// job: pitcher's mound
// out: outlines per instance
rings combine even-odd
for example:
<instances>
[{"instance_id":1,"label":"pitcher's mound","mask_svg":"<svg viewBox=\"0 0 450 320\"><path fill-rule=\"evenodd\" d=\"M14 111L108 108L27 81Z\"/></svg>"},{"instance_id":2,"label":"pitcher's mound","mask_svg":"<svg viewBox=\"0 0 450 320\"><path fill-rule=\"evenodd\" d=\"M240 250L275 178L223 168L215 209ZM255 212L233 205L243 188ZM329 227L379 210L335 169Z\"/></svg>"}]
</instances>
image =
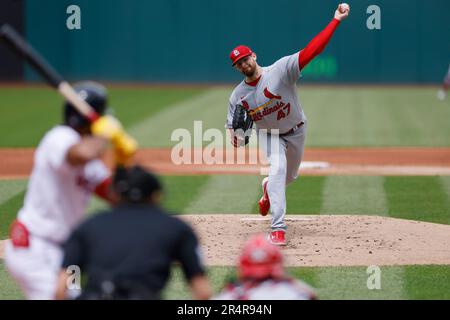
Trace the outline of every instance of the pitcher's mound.
<instances>
[{"instance_id":1,"label":"pitcher's mound","mask_svg":"<svg viewBox=\"0 0 450 320\"><path fill-rule=\"evenodd\" d=\"M390 265L439 264L450 264L450 226L438 224L374 216L338 215L329 216L325 215L298 215L285 217L288 227L287 235L288 245L282 248L287 266L349 266ZM270 219L253 215L222 214L224 215L186 215L180 217L192 225L199 235L205 260L207 265L235 265L241 248L244 242L250 235L270 231Z\"/></svg>"}]
</instances>

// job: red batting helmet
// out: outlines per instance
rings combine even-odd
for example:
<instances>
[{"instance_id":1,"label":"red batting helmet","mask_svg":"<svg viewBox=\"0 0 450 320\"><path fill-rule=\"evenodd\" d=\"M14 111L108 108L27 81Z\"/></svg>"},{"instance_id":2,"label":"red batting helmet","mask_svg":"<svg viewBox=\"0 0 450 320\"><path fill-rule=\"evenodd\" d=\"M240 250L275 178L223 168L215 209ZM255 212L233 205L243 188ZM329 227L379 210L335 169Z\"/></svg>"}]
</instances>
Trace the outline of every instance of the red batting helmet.
<instances>
[{"instance_id":1,"label":"red batting helmet","mask_svg":"<svg viewBox=\"0 0 450 320\"><path fill-rule=\"evenodd\" d=\"M282 255L280 249L276 246L272 245L267 239L265 235L257 235L249 239L244 246L239 261L239 278L245 278L262 279L271 277L272 278L278 278L283 276Z\"/></svg>"}]
</instances>

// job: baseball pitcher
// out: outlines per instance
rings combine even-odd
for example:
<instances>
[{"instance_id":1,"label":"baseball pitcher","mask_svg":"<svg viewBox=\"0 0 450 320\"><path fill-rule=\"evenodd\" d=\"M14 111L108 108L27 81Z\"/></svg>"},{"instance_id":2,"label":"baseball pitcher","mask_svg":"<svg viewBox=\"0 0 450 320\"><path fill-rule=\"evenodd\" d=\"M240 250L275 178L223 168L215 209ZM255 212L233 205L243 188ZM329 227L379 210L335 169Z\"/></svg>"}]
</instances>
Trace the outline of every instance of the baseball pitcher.
<instances>
[{"instance_id":1,"label":"baseball pitcher","mask_svg":"<svg viewBox=\"0 0 450 320\"><path fill-rule=\"evenodd\" d=\"M115 200L109 191L110 173L100 159L110 141L113 143L118 164L123 164L131 157L135 150L128 149L127 153L123 153L124 148L120 144L120 137L124 132L118 121L109 116L102 116L91 125L70 103L64 105L64 122L48 131L37 147L34 158L34 165L28 185L24 203L11 227L10 238L5 249L5 260L8 271L24 292L27 299L54 299L62 256L61 243L66 240L71 231L81 220L87 208L90 195L93 193L110 202ZM107 108L107 96L105 87L93 82L83 82L73 87L79 96L84 100L101 116Z\"/></svg>"},{"instance_id":2,"label":"baseball pitcher","mask_svg":"<svg viewBox=\"0 0 450 320\"><path fill-rule=\"evenodd\" d=\"M349 15L350 7L346 4L341 4L336 11L333 20L303 49L291 55L284 57L267 67L258 66L256 54L248 47L241 45L231 51L230 56L233 65L245 78L233 91L229 99L228 113L226 126L230 131L232 143L235 147L245 145L248 141L248 134L244 137L235 133L248 130L251 126L250 121L254 122L258 134L259 144L263 150L270 165L270 175L262 180L263 195L259 202L259 210L261 215L266 216L270 208L272 215L272 230L268 237L274 245L286 245L284 216L286 212L285 190L287 185L297 178L300 165L303 156L305 139L307 128L307 120L297 96L296 83L301 74L301 70L316 56L324 49L341 21Z\"/></svg>"}]
</instances>

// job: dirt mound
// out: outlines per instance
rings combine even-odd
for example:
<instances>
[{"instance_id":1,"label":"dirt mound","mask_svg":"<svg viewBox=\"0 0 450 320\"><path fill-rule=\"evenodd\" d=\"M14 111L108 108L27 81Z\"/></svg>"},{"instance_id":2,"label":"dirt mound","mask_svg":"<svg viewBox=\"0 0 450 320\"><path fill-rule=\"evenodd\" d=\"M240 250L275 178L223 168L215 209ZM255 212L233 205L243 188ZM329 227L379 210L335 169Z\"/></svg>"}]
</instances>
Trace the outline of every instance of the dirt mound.
<instances>
[{"instance_id":1,"label":"dirt mound","mask_svg":"<svg viewBox=\"0 0 450 320\"><path fill-rule=\"evenodd\" d=\"M286 216L288 227L287 239L289 244L282 249L288 266L346 266L450 264L450 226L438 224L374 216L339 215L333 216L326 215L294 216ZM200 237L204 256L207 265L234 265L243 243L252 234L266 232L270 229L270 219L261 217L245 215L187 215L181 217L195 228Z\"/></svg>"}]
</instances>

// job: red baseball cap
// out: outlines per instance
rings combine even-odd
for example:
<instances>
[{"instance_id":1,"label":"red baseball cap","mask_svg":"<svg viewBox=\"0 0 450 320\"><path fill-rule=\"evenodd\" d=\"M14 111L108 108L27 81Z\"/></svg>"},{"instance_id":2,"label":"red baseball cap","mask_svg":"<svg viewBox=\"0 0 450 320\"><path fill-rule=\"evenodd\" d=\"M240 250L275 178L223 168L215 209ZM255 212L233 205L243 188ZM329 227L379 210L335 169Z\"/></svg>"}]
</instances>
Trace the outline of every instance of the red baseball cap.
<instances>
[{"instance_id":1,"label":"red baseball cap","mask_svg":"<svg viewBox=\"0 0 450 320\"><path fill-rule=\"evenodd\" d=\"M243 45L239 45L231 51L230 56L232 62L233 67L239 60L252 54L254 52L248 47Z\"/></svg>"}]
</instances>

